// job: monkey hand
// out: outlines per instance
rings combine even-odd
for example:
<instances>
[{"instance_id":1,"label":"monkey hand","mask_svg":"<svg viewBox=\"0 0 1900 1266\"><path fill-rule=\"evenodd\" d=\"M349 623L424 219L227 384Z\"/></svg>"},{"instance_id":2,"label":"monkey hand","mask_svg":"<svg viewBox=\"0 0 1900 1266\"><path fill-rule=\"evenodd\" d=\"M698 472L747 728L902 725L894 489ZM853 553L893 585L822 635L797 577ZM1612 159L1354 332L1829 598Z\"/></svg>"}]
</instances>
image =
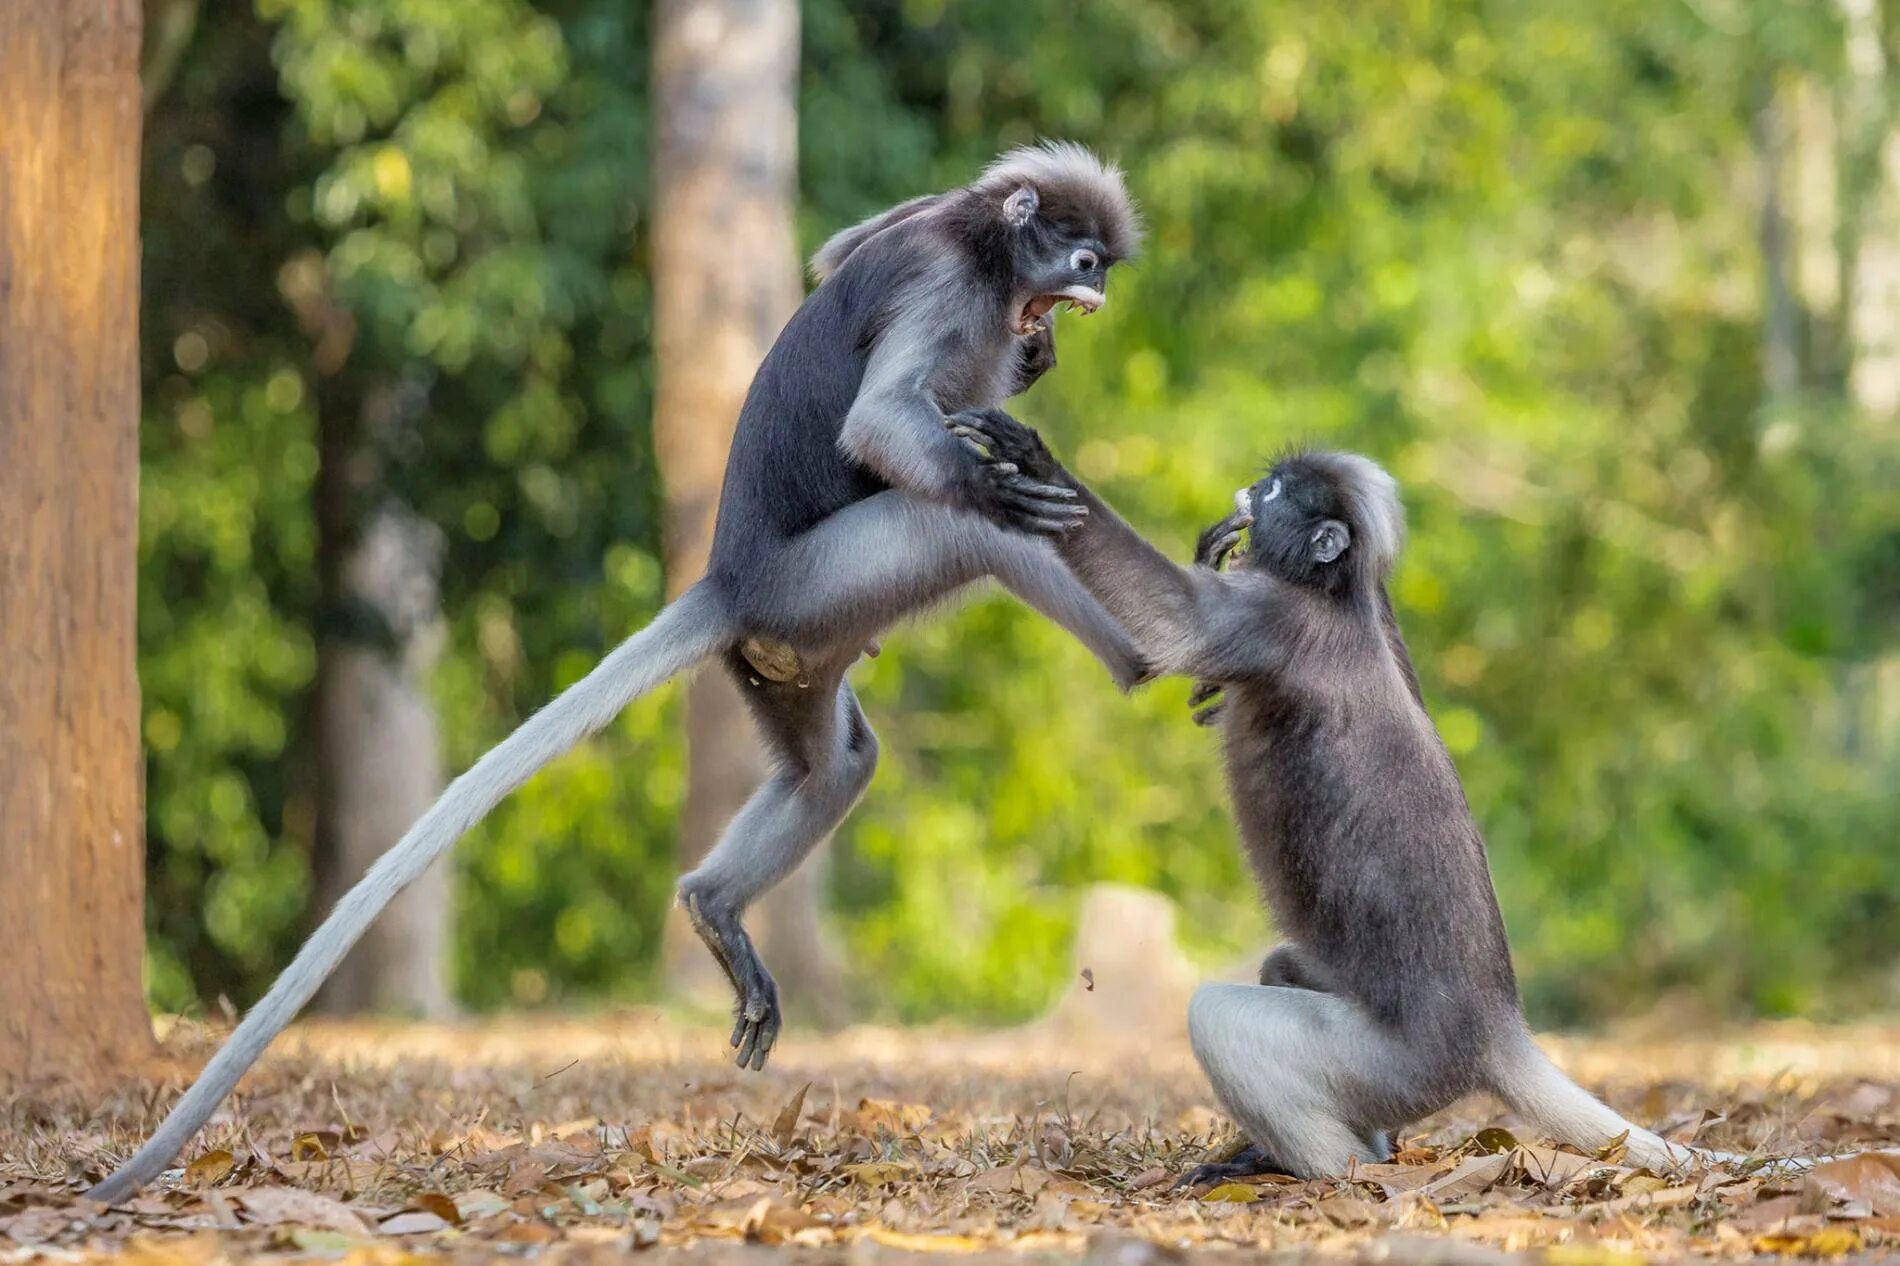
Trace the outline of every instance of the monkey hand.
<instances>
[{"instance_id":1,"label":"monkey hand","mask_svg":"<svg viewBox=\"0 0 1900 1266\"><path fill-rule=\"evenodd\" d=\"M1205 529L1197 540L1195 565L1219 570L1239 548L1242 535L1252 522L1252 516L1239 510Z\"/></svg>"},{"instance_id":2,"label":"monkey hand","mask_svg":"<svg viewBox=\"0 0 1900 1266\"><path fill-rule=\"evenodd\" d=\"M1225 699L1216 697L1222 694L1224 687L1223 683L1203 680L1195 683L1188 696L1188 706L1193 712L1193 720L1196 725L1204 727L1213 725L1226 707Z\"/></svg>"},{"instance_id":3,"label":"monkey hand","mask_svg":"<svg viewBox=\"0 0 1900 1266\"><path fill-rule=\"evenodd\" d=\"M944 419L944 424L977 461L961 492L968 508L1007 527L1039 535L1061 536L1079 525L1088 513L1075 490L1047 480L1061 477L1062 471L1036 433L997 409L964 412Z\"/></svg>"},{"instance_id":4,"label":"monkey hand","mask_svg":"<svg viewBox=\"0 0 1900 1266\"><path fill-rule=\"evenodd\" d=\"M1067 488L1073 483L1067 472L1049 450L1038 432L998 407L959 412L945 419L945 425L976 455L986 462L1011 464L1031 479Z\"/></svg>"}]
</instances>

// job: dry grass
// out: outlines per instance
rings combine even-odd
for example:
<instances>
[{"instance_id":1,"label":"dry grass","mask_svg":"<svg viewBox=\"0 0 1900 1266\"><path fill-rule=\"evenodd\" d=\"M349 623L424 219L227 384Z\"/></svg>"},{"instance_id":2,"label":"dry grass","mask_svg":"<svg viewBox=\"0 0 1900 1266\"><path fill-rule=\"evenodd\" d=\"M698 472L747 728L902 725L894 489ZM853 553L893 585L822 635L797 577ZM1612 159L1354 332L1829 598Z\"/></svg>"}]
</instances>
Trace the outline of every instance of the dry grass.
<instances>
[{"instance_id":1,"label":"dry grass","mask_svg":"<svg viewBox=\"0 0 1900 1266\"><path fill-rule=\"evenodd\" d=\"M832 1037L790 1036L764 1075L740 1073L722 1060L722 1034L645 1012L585 1022L533 1017L461 1027L316 1024L300 1028L199 1140L191 1167L117 1211L78 1202L77 1191L130 1149L178 1087L176 1077L99 1096L47 1084L12 1088L0 1124L0 1258L113 1256L179 1264L267 1255L390 1260L411 1256L619 1257L631 1251L744 1257L789 1249L806 1258L877 1258L927 1252L1085 1255L1129 1261L1218 1248L1349 1259L1475 1261L1511 1255L1574 1263L1789 1254L1832 1256L1900 1250L1900 1159L1835 1162L1815 1177L1777 1178L1744 1168L1662 1176L1517 1140L1497 1105L1475 1101L1417 1127L1399 1161L1333 1183L1259 1182L1194 1193L1171 1190L1176 1175L1225 1143L1225 1128L1178 1037L1136 1047L1036 1030L998 1035L856 1029ZM1626 1112L1682 1138L1754 1154L1900 1148L1900 1029L1777 1026L1694 1041L1641 1038L1551 1044L1568 1068ZM169 1043L185 1065L206 1053L189 1031Z\"/></svg>"}]
</instances>

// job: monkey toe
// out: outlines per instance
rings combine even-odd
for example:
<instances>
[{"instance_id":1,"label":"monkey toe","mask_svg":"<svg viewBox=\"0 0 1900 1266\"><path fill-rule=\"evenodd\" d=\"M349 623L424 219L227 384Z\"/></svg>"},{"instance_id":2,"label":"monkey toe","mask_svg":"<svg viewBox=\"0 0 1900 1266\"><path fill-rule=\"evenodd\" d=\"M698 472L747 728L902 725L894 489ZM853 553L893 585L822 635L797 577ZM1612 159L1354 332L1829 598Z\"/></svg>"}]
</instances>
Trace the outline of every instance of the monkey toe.
<instances>
[{"instance_id":1,"label":"monkey toe","mask_svg":"<svg viewBox=\"0 0 1900 1266\"><path fill-rule=\"evenodd\" d=\"M1257 1144L1249 1144L1229 1160L1203 1163L1183 1175L1175 1184L1175 1189L1191 1189L1213 1184L1256 1176L1285 1174L1287 1170L1276 1162Z\"/></svg>"},{"instance_id":2,"label":"monkey toe","mask_svg":"<svg viewBox=\"0 0 1900 1266\"><path fill-rule=\"evenodd\" d=\"M1211 727L1217 723L1226 710L1226 705L1224 701L1192 713L1193 723L1197 726L1205 728Z\"/></svg>"},{"instance_id":3,"label":"monkey toe","mask_svg":"<svg viewBox=\"0 0 1900 1266\"><path fill-rule=\"evenodd\" d=\"M781 1022L776 995L766 999L749 1001L742 1010L732 1041L735 1052L735 1064L739 1067L759 1071L763 1069L781 1028Z\"/></svg>"},{"instance_id":4,"label":"monkey toe","mask_svg":"<svg viewBox=\"0 0 1900 1266\"><path fill-rule=\"evenodd\" d=\"M735 1007L735 1026L730 1042L735 1052L735 1062L738 1067L762 1070L781 1027L779 1000L775 981L754 954L742 969L745 982Z\"/></svg>"}]
</instances>

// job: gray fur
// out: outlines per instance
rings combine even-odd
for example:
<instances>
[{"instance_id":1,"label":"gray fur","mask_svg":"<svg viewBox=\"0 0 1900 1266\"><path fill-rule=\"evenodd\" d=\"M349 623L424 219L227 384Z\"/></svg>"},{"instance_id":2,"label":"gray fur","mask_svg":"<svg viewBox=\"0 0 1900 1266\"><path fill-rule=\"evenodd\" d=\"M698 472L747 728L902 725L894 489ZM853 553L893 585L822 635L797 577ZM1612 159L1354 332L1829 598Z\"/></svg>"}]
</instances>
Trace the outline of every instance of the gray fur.
<instances>
[{"instance_id":1,"label":"gray fur","mask_svg":"<svg viewBox=\"0 0 1900 1266\"><path fill-rule=\"evenodd\" d=\"M1526 1029L1484 848L1453 765L1426 712L1383 586L1403 532L1394 483L1365 457L1310 452L1289 456L1241 498L1242 510L1204 533L1195 568L1172 565L1052 459L1031 432L995 410L974 436L990 453L1037 478L1076 486L1090 516L1057 546L1084 585L1134 634L1153 664L1224 687L1223 733L1228 781L1246 850L1277 924L1290 940L1264 963L1262 985L1206 985L1191 1001L1190 1038L1217 1095L1258 1147L1260 1164L1304 1177L1343 1173L1352 1162L1381 1159L1387 1134L1480 1089L1496 1092L1546 1134L1594 1150L1622 1135L1636 1163L1674 1169L1698 1154L1636 1127L1577 1087L1541 1054ZM1345 522L1353 542L1335 562L1315 565L1309 552L1320 524ZM1215 570L1251 518L1251 541L1237 571Z\"/></svg>"},{"instance_id":2,"label":"gray fur","mask_svg":"<svg viewBox=\"0 0 1900 1266\"><path fill-rule=\"evenodd\" d=\"M128 1162L87 1193L88 1198L110 1203L121 1199L156 1176L200 1128L270 1042L305 1005L384 907L489 811L548 762L610 722L630 702L711 654L732 635L715 593L702 584L685 593L646 628L625 641L582 680L569 688L452 782L442 796L338 903L265 995L249 1012L151 1137Z\"/></svg>"},{"instance_id":3,"label":"gray fur","mask_svg":"<svg viewBox=\"0 0 1900 1266\"><path fill-rule=\"evenodd\" d=\"M465 773L341 901L135 1157L87 1194L115 1201L152 1178L179 1152L390 899L516 786L612 718L628 701L715 655L740 684L778 770L736 817L703 866L681 881L681 901L735 988L737 1062L762 1068L779 1028L776 988L742 927L745 906L796 866L856 803L876 764L876 741L844 679L845 669L883 629L989 574L1076 634L1126 687L1145 672L1130 638L1067 571L1045 538L1075 527L1074 493L979 463L942 424L945 414L994 404L1054 364L1046 322L1054 298L1073 292L1099 298L1109 264L1094 219L1110 212L1101 182L1082 179L1074 150L1060 149L1042 159L1040 213L1008 224L1000 200L976 185L908 203L834 239L814 263L830 275L790 320L753 380L729 460L707 577ZM803 671L786 680L762 678L744 656L746 647L769 648Z\"/></svg>"},{"instance_id":4,"label":"gray fur","mask_svg":"<svg viewBox=\"0 0 1900 1266\"><path fill-rule=\"evenodd\" d=\"M1123 173L1079 144L1063 141L1049 141L1015 148L991 162L974 187L990 197L1005 197L1021 186L1033 187L1046 205L1055 197L1083 209L1096 220L1106 248L1119 260L1131 259L1139 252L1142 235L1141 220L1126 189Z\"/></svg>"},{"instance_id":5,"label":"gray fur","mask_svg":"<svg viewBox=\"0 0 1900 1266\"><path fill-rule=\"evenodd\" d=\"M836 272L847 257L874 235L939 203L944 195L928 194L911 199L834 234L813 255L807 267L815 281L823 282Z\"/></svg>"}]
</instances>

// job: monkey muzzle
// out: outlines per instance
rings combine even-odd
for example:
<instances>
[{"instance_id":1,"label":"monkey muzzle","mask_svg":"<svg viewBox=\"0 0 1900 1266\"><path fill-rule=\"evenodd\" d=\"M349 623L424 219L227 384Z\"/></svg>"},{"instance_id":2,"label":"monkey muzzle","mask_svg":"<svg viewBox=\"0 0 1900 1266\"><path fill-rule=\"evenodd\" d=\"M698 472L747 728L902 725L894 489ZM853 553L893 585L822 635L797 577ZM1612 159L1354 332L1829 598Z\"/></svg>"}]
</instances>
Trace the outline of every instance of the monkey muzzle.
<instances>
[{"instance_id":1,"label":"monkey muzzle","mask_svg":"<svg viewBox=\"0 0 1900 1266\"><path fill-rule=\"evenodd\" d=\"M1105 295L1101 290L1081 284L1073 284L1059 291L1033 296L1022 308L1013 327L1016 334L1026 336L1036 333L1042 326L1043 320L1060 304L1066 303L1071 309L1085 315L1095 312L1105 303Z\"/></svg>"}]
</instances>

